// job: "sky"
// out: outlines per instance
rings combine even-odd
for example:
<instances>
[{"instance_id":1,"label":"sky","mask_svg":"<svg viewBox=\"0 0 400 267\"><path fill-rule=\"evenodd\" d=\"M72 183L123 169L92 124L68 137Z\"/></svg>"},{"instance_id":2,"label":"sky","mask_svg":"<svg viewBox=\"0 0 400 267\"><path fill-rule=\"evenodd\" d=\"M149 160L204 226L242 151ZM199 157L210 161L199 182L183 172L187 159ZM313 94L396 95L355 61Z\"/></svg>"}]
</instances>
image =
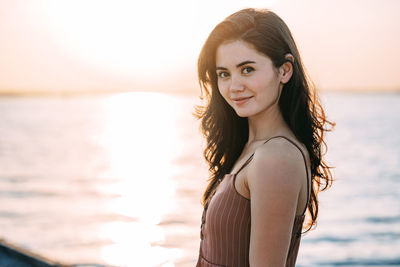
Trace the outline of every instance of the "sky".
<instances>
[{"instance_id":1,"label":"sky","mask_svg":"<svg viewBox=\"0 0 400 267\"><path fill-rule=\"evenodd\" d=\"M398 64L400 60L400 20L398 16L400 9L400 1L394 0L268 0L218 0L168 0L126 1L118 0L0 0L0 92L7 93L57 92L139 90L153 90L165 92L197 92L196 61L202 45L213 27L231 13L246 7L269 8L283 18L292 31L307 69L317 86L322 90L400 90L400 78Z\"/></svg>"}]
</instances>

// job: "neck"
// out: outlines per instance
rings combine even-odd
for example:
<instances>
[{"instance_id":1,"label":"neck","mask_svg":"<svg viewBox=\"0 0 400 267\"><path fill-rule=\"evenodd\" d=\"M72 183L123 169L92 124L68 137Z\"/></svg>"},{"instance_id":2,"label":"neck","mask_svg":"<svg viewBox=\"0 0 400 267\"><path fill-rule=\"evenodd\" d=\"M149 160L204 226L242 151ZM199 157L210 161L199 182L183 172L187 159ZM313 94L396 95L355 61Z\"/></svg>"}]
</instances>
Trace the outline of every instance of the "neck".
<instances>
[{"instance_id":1,"label":"neck","mask_svg":"<svg viewBox=\"0 0 400 267\"><path fill-rule=\"evenodd\" d=\"M270 108L264 112L260 113L248 118L249 130L249 135L248 144L258 141L265 140L277 135L281 135L287 133L289 128L284 120L277 103Z\"/></svg>"}]
</instances>

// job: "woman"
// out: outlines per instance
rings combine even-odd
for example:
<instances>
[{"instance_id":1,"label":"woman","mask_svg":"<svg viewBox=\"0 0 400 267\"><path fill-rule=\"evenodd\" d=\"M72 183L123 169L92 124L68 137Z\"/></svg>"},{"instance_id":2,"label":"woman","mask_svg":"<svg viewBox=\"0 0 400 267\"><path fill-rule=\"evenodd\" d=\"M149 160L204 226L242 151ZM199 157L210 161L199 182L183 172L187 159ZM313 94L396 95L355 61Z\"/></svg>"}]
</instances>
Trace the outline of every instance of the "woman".
<instances>
[{"instance_id":1,"label":"woman","mask_svg":"<svg viewBox=\"0 0 400 267\"><path fill-rule=\"evenodd\" d=\"M201 120L201 129L207 140L207 144L204 155L209 165L211 178L203 197L204 210L202 219L200 253L197 266L295 266L305 214L309 212L308 230L316 223L318 212L317 193L331 186L332 178L329 168L322 159L323 139L326 124L334 125L325 119L324 112L314 91L313 85L306 75L300 56L288 27L275 13L267 10L245 9L232 14L214 28L203 46L198 62L199 81L208 103L203 107L198 107L196 114Z\"/></svg>"}]
</instances>

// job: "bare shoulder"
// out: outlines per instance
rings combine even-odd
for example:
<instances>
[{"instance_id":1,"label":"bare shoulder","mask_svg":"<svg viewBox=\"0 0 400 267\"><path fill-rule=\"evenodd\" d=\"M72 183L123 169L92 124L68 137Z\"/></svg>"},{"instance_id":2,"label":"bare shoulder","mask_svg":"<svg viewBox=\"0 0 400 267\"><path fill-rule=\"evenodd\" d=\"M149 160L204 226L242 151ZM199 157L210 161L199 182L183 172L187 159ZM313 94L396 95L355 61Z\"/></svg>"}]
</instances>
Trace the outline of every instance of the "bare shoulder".
<instances>
[{"instance_id":1,"label":"bare shoulder","mask_svg":"<svg viewBox=\"0 0 400 267\"><path fill-rule=\"evenodd\" d=\"M258 188L260 186L270 187L272 185L274 189L283 189L280 187L285 187L286 190L292 190L299 191L306 175L304 161L302 153L293 143L284 138L274 138L261 146L256 150L252 161L248 168L247 180L250 191L254 188Z\"/></svg>"},{"instance_id":2,"label":"bare shoulder","mask_svg":"<svg viewBox=\"0 0 400 267\"><path fill-rule=\"evenodd\" d=\"M302 190L306 175L304 162L302 154L298 148L288 140L284 138L274 138L256 149L252 161L248 164L247 179L251 202L251 220L250 257L256 262L260 261L264 262L280 255L283 264L290 244L295 216L300 213L304 206L304 202L300 202L302 194Z\"/></svg>"}]
</instances>

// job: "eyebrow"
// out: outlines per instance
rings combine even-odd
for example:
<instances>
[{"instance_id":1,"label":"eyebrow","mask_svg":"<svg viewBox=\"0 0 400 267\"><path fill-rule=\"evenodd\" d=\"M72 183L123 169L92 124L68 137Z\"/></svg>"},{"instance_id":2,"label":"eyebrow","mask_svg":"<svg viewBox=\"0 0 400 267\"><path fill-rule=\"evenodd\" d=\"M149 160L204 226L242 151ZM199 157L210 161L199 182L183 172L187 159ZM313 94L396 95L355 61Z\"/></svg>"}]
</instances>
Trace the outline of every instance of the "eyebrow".
<instances>
[{"instance_id":1,"label":"eyebrow","mask_svg":"<svg viewBox=\"0 0 400 267\"><path fill-rule=\"evenodd\" d=\"M248 61L244 61L236 65L237 69L238 68L242 66L247 64L256 63L255 61L247 60ZM218 66L217 65L216 70L227 70L227 68Z\"/></svg>"}]
</instances>

